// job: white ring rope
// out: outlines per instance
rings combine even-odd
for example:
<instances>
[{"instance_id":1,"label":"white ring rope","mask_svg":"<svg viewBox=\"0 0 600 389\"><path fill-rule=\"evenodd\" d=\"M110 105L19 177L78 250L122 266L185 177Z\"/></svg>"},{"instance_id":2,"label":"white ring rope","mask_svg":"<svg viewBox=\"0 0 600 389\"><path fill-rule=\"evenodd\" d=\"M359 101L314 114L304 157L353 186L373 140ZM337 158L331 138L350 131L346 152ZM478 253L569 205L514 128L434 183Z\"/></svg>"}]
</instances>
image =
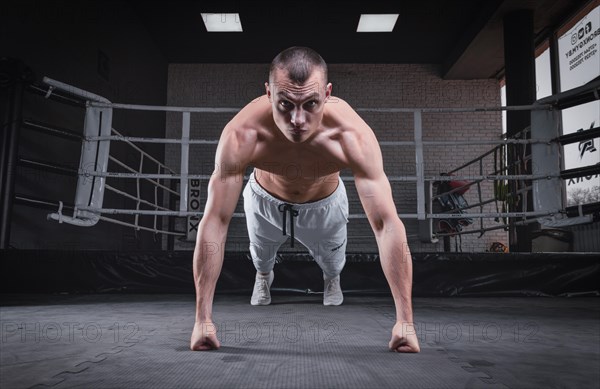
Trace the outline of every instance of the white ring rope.
<instances>
[{"instance_id":1,"label":"white ring rope","mask_svg":"<svg viewBox=\"0 0 600 389\"><path fill-rule=\"evenodd\" d=\"M109 140L130 142L147 143L180 144L186 143L193 144L218 144L218 140L192 139L185 141L181 139L171 138L130 137L120 135L116 136L91 136L83 138L88 141L104 141ZM507 140L476 140L454 141L421 141L420 144L433 146L436 145L442 146L447 145L494 145L517 144L547 144L552 142L540 139L511 139ZM412 141L381 141L379 146L413 146L418 142Z\"/></svg>"},{"instance_id":2,"label":"white ring rope","mask_svg":"<svg viewBox=\"0 0 600 389\"><path fill-rule=\"evenodd\" d=\"M132 147L143 155L144 155L159 166L172 173L176 173L172 169L162 163L143 150L127 139L115 129L111 128L112 132L116 133L117 135L116 139L117 138L119 138L130 145ZM107 138L113 138L111 137L113 136L109 137ZM93 137L88 137L91 138Z\"/></svg>"},{"instance_id":3,"label":"white ring rope","mask_svg":"<svg viewBox=\"0 0 600 389\"><path fill-rule=\"evenodd\" d=\"M140 201L146 205L147 205L153 208L168 211L169 209L151 202L139 198L132 195L128 193L115 188L107 184L105 184L105 189L109 190L116 193L129 198L135 201Z\"/></svg>"},{"instance_id":4,"label":"white ring rope","mask_svg":"<svg viewBox=\"0 0 600 389\"><path fill-rule=\"evenodd\" d=\"M169 138L157 138L139 137L135 137L123 136L119 135L117 136L93 136L85 137L85 140L91 141L95 141L110 140L131 142L146 143L178 144L184 143L183 139ZM218 140L197 140L191 139L185 143L194 144L218 144Z\"/></svg>"},{"instance_id":5,"label":"white ring rope","mask_svg":"<svg viewBox=\"0 0 600 389\"><path fill-rule=\"evenodd\" d=\"M537 211L519 212L478 213L470 213L466 214L454 213L428 214L425 217L432 219L448 219L446 218L458 219L467 217L478 218L511 217L515 218L530 217L551 216L562 213L561 209L552 211L536 212ZM163 211L141 210L106 208L99 208L83 206L78 209L100 214L145 215L172 216L184 217L187 216L202 216L204 212L192 211ZM416 213L410 213L397 215L402 218L417 218L420 216ZM364 219L368 217L364 214L350 214L349 219ZM245 217L245 213L234 213L232 217L237 217L241 218Z\"/></svg>"},{"instance_id":6,"label":"white ring rope","mask_svg":"<svg viewBox=\"0 0 600 389\"><path fill-rule=\"evenodd\" d=\"M493 107L475 107L453 108L358 108L354 109L358 112L389 113L412 113L416 112L431 113L452 113L475 112L515 111L552 110L553 106L550 104L540 104L536 105L509 106ZM222 107L186 107L125 104L89 101L90 106L107 108L152 111L175 112L212 113L238 113L242 108Z\"/></svg>"},{"instance_id":7,"label":"white ring rope","mask_svg":"<svg viewBox=\"0 0 600 389\"><path fill-rule=\"evenodd\" d=\"M81 168L78 175L86 176L109 177L134 178L136 179L143 178L150 182L154 185L163 189L179 197L179 193L161 184L157 181L153 181L154 178L163 179L177 178L177 175L165 174L147 174L139 173L134 169L112 156L109 156L109 159L125 169L132 173L104 172L104 173L92 171L87 171Z\"/></svg>"},{"instance_id":8,"label":"white ring rope","mask_svg":"<svg viewBox=\"0 0 600 389\"><path fill-rule=\"evenodd\" d=\"M501 175L447 176L428 176L424 177L424 181L442 181L465 180L480 180L484 181L507 180L514 180L518 179L525 180L538 180L559 178L561 174L542 174L540 175ZM174 179L181 178L181 175L177 174L172 175L168 174L159 174L147 173L149 174L135 173L103 172L87 171L80 169L79 174L83 176L88 176L121 178L134 179L140 178L155 179ZM389 182L400 182L415 181L418 179L414 176L388 176ZM188 179L210 180L211 175L195 174L187 174ZM342 180L352 182L355 180L353 176L341 176ZM173 191L166 187L159 185L166 190Z\"/></svg>"},{"instance_id":9,"label":"white ring rope","mask_svg":"<svg viewBox=\"0 0 600 389\"><path fill-rule=\"evenodd\" d=\"M242 108L213 107L186 107L164 106L141 105L129 104L104 103L96 102L89 102L90 106L105 108L110 108L134 110L151 111L176 112L212 113L238 113Z\"/></svg>"},{"instance_id":10,"label":"white ring rope","mask_svg":"<svg viewBox=\"0 0 600 389\"><path fill-rule=\"evenodd\" d=\"M553 106L549 104L542 105L529 105L511 106L489 107L475 107L453 108L377 108L356 108L356 112L390 113L412 113L418 111L425 113L454 113L477 112L486 112L509 111L522 111L545 110L552 110Z\"/></svg>"},{"instance_id":11,"label":"white ring rope","mask_svg":"<svg viewBox=\"0 0 600 389\"><path fill-rule=\"evenodd\" d=\"M150 228L142 226L137 226L131 223L126 222L119 220L110 218L103 216L99 216L99 219L104 221L129 227L133 227L138 230L150 231L151 232L164 234L168 235L181 236L185 236L185 234L183 233L171 231L155 229Z\"/></svg>"}]
</instances>

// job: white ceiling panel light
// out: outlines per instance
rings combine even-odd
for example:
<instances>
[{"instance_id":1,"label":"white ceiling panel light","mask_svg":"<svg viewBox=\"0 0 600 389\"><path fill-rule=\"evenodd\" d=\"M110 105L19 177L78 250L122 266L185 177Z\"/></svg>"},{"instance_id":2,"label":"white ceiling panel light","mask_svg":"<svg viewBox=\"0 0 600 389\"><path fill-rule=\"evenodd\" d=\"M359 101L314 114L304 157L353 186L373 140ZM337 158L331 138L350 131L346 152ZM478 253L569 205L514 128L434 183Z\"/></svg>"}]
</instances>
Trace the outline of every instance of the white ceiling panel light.
<instances>
[{"instance_id":1,"label":"white ceiling panel light","mask_svg":"<svg viewBox=\"0 0 600 389\"><path fill-rule=\"evenodd\" d=\"M400 14L361 14L361 15L357 29L357 32L392 32L398 18Z\"/></svg>"},{"instance_id":2,"label":"white ceiling panel light","mask_svg":"<svg viewBox=\"0 0 600 389\"><path fill-rule=\"evenodd\" d=\"M208 32L241 32L243 31L240 17L238 13L201 13L203 21L205 25Z\"/></svg>"}]
</instances>

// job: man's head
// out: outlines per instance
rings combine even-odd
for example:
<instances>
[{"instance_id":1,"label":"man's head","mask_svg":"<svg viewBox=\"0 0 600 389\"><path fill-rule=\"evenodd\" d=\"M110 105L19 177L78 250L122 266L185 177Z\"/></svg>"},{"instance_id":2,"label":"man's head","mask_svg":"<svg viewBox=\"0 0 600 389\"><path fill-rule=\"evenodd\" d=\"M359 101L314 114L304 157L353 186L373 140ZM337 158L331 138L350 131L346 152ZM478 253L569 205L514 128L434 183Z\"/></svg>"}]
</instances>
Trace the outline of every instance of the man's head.
<instances>
[{"instance_id":1,"label":"man's head","mask_svg":"<svg viewBox=\"0 0 600 389\"><path fill-rule=\"evenodd\" d=\"M303 84L309 78L313 71L317 70L322 72L323 78L323 86L327 81L327 65L321 56L315 51L309 48L305 47L294 46L284 50L277 55L273 60L270 67L269 82L273 83L273 77L276 70L283 70L292 82L299 84Z\"/></svg>"},{"instance_id":2,"label":"man's head","mask_svg":"<svg viewBox=\"0 0 600 389\"><path fill-rule=\"evenodd\" d=\"M310 48L302 47L291 47L278 54L271 63L269 78L269 83L265 84L267 94L273 106L273 115L276 125L289 140L295 142L302 142L309 138L319 128L323 115L324 104L331 94L331 84L327 82L327 65L320 55Z\"/></svg>"}]
</instances>

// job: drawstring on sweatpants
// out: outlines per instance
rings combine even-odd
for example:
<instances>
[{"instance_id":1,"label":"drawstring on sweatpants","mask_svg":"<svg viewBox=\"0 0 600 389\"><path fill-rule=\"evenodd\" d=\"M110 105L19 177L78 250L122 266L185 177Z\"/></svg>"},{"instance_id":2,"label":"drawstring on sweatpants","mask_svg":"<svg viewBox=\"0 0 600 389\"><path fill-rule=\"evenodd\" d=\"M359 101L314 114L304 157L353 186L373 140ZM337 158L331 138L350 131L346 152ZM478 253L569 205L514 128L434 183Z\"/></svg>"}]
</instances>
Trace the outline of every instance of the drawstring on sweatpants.
<instances>
[{"instance_id":1,"label":"drawstring on sweatpants","mask_svg":"<svg viewBox=\"0 0 600 389\"><path fill-rule=\"evenodd\" d=\"M286 235L286 228L287 214L289 211L290 217L290 221L291 247L294 247L294 217L298 216L298 210L293 209L293 204L283 203L278 206L278 210L283 213L283 220L282 229L283 235Z\"/></svg>"}]
</instances>

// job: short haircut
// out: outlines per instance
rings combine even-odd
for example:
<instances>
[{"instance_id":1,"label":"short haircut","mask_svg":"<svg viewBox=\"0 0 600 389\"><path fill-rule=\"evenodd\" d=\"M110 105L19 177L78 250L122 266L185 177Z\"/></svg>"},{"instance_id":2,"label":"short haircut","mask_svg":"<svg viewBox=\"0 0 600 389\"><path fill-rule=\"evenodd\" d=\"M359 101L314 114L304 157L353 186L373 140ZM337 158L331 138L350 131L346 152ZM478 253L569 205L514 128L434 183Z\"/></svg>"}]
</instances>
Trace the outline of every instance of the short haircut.
<instances>
[{"instance_id":1,"label":"short haircut","mask_svg":"<svg viewBox=\"0 0 600 389\"><path fill-rule=\"evenodd\" d=\"M286 49L279 53L273 60L270 67L269 78L270 82L276 69L285 70L288 77L293 83L300 84L304 84L316 68L323 72L325 84L327 81L328 71L326 63L318 53L312 49L305 47L294 46Z\"/></svg>"}]
</instances>

